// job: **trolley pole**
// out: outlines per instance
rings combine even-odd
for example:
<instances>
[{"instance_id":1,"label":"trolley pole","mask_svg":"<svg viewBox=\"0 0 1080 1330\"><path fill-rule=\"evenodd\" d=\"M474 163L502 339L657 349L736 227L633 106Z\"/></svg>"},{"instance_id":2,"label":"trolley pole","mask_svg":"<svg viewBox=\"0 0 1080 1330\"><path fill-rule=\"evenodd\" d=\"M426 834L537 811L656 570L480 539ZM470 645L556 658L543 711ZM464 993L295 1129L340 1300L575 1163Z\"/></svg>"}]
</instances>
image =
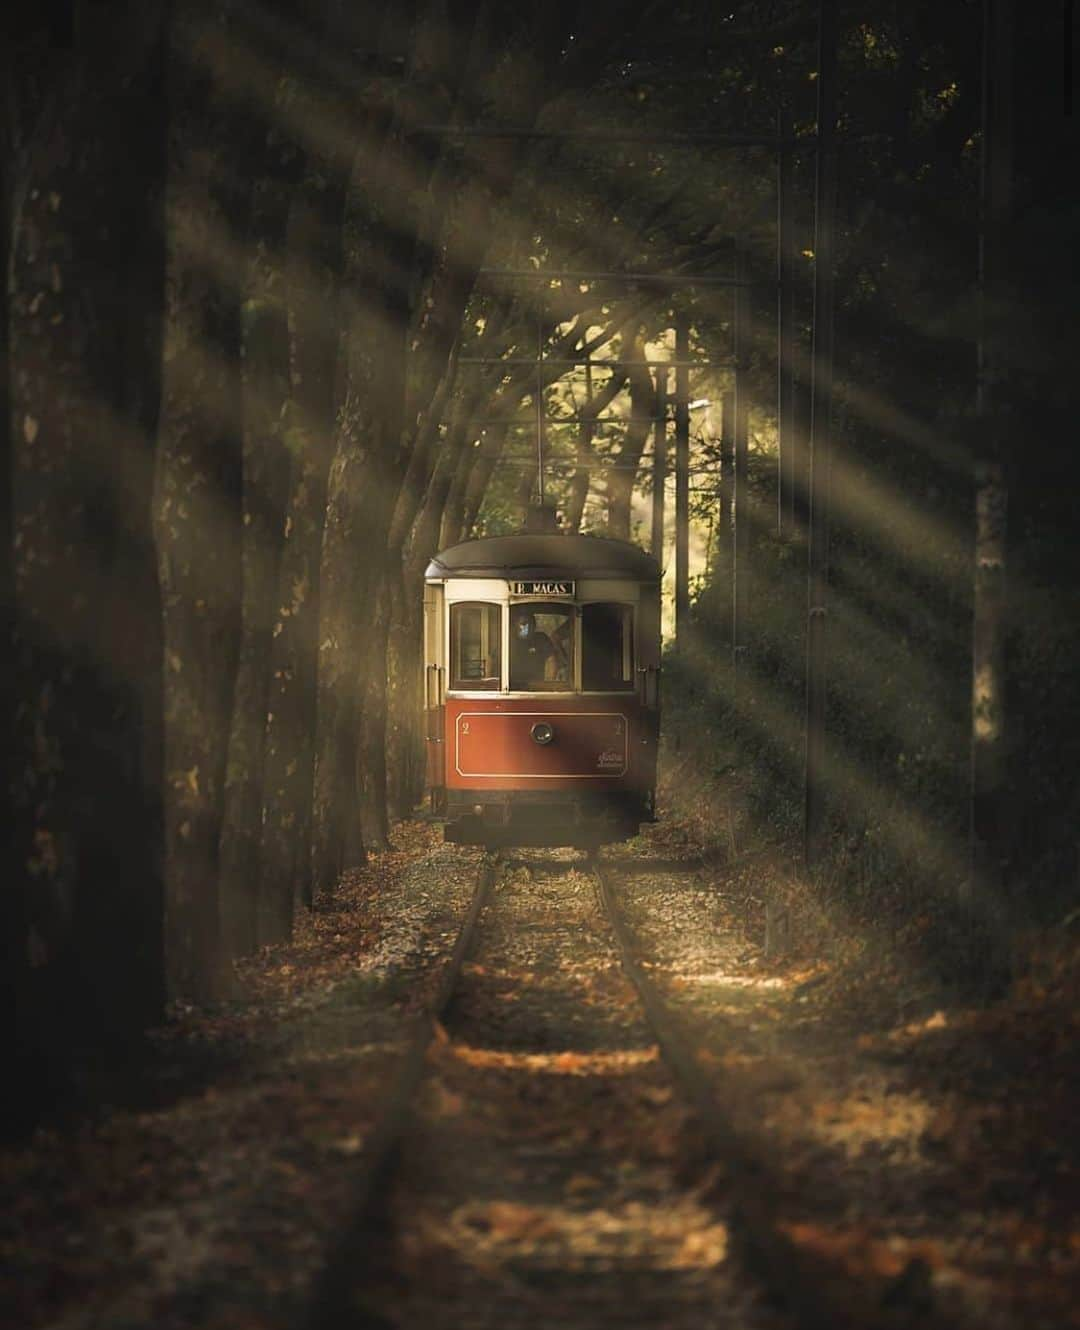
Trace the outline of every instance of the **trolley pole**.
<instances>
[{"instance_id":1,"label":"trolley pole","mask_svg":"<svg viewBox=\"0 0 1080 1330\"><path fill-rule=\"evenodd\" d=\"M821 0L819 12L818 119L818 147L815 210L815 247L809 503L808 592L804 857L808 868L818 861L824 846L825 821L826 709L826 626L829 559L829 484L833 388L835 281L835 223L837 171L835 132L836 116L837 29L836 0Z\"/></svg>"},{"instance_id":2,"label":"trolley pole","mask_svg":"<svg viewBox=\"0 0 1080 1330\"><path fill-rule=\"evenodd\" d=\"M668 372L666 368L656 367L656 420L654 425L653 489L651 519L651 553L663 569L664 559L665 493L667 474L667 414Z\"/></svg>"},{"instance_id":3,"label":"trolley pole","mask_svg":"<svg viewBox=\"0 0 1080 1330\"><path fill-rule=\"evenodd\" d=\"M791 202L793 195L793 161L791 149L783 145L790 134L790 118L786 110L778 114L777 130L781 144L778 153L777 188L777 371L778 444L777 532L780 539L790 539L796 531L796 443L794 429L795 368L793 265L794 229Z\"/></svg>"},{"instance_id":4,"label":"trolley pole","mask_svg":"<svg viewBox=\"0 0 1080 1330\"><path fill-rule=\"evenodd\" d=\"M745 282L746 270L743 247L741 243L736 253L736 274L740 284L736 286L734 300L734 341L735 381L732 431L733 443L732 528L732 612L731 626L733 689L737 689L744 668L748 642L748 582L752 512L749 483L748 447L749 391L747 368L748 300Z\"/></svg>"},{"instance_id":5,"label":"trolley pole","mask_svg":"<svg viewBox=\"0 0 1080 1330\"><path fill-rule=\"evenodd\" d=\"M676 313L675 425L676 509L676 580L675 613L676 640L681 648L687 645L689 634L689 344L689 318L684 308Z\"/></svg>"}]
</instances>

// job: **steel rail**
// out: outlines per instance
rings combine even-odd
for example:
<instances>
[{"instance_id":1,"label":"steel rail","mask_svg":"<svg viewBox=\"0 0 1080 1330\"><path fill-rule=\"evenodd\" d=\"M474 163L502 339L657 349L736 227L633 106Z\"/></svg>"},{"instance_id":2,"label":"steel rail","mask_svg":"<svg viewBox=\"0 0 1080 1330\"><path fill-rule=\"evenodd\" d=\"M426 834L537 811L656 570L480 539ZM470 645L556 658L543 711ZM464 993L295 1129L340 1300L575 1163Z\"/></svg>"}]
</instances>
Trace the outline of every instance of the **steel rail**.
<instances>
[{"instance_id":1,"label":"steel rail","mask_svg":"<svg viewBox=\"0 0 1080 1330\"><path fill-rule=\"evenodd\" d=\"M352 1306L350 1294L357 1288L365 1254L371 1244L365 1240L387 1195L388 1184L399 1161L401 1142L412 1120L412 1107L425 1073L427 1054L438 1026L449 1007L475 935L477 922L489 895L495 876L497 856L486 855L480 868L470 905L431 1002L415 1017L407 1045L353 1178L353 1207L317 1278L309 1307L308 1330L355 1330L367 1320Z\"/></svg>"},{"instance_id":2,"label":"steel rail","mask_svg":"<svg viewBox=\"0 0 1080 1330\"><path fill-rule=\"evenodd\" d=\"M691 1103L715 1153L727 1163L746 1163L737 1149L738 1139L734 1129L720 1114L709 1082L680 1028L671 1016L664 1001L638 959L636 939L620 910L608 868L597 859L592 862L600 900L619 949L622 967L636 990L662 1055L674 1074L685 1096Z\"/></svg>"},{"instance_id":3,"label":"steel rail","mask_svg":"<svg viewBox=\"0 0 1080 1330\"><path fill-rule=\"evenodd\" d=\"M857 1317L853 1321L847 1298L828 1288L806 1270L794 1243L782 1232L776 1221L780 1191L760 1143L738 1128L719 1103L709 1077L691 1048L686 1036L638 958L638 942L620 910L609 867L594 857L589 861L598 886L598 897L617 943L623 970L634 986L662 1056L696 1116L710 1154L721 1167L730 1186L732 1236L741 1243L747 1262L799 1330L832 1330L864 1324ZM858 1307L856 1296L849 1301Z\"/></svg>"}]
</instances>

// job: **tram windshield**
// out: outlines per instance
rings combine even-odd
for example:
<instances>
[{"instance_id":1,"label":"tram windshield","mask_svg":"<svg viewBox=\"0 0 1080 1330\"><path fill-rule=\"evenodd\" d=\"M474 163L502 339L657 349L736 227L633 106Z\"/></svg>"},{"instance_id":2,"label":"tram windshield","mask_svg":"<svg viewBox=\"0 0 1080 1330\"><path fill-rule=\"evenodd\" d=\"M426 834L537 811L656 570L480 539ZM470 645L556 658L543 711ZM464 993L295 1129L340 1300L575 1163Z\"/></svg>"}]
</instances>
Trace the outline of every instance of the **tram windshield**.
<instances>
[{"instance_id":1,"label":"tram windshield","mask_svg":"<svg viewBox=\"0 0 1080 1330\"><path fill-rule=\"evenodd\" d=\"M573 684L574 615L573 607L560 604L531 602L511 606L510 641L510 690L515 691L553 691L570 689Z\"/></svg>"},{"instance_id":2,"label":"tram windshield","mask_svg":"<svg viewBox=\"0 0 1080 1330\"><path fill-rule=\"evenodd\" d=\"M632 606L616 604L592 603L582 606L582 686L584 691L620 691L633 689Z\"/></svg>"},{"instance_id":3,"label":"tram windshield","mask_svg":"<svg viewBox=\"0 0 1080 1330\"><path fill-rule=\"evenodd\" d=\"M464 690L499 690L501 682L501 644L500 605L488 603L458 603L451 606L450 620L452 672L450 688Z\"/></svg>"}]
</instances>

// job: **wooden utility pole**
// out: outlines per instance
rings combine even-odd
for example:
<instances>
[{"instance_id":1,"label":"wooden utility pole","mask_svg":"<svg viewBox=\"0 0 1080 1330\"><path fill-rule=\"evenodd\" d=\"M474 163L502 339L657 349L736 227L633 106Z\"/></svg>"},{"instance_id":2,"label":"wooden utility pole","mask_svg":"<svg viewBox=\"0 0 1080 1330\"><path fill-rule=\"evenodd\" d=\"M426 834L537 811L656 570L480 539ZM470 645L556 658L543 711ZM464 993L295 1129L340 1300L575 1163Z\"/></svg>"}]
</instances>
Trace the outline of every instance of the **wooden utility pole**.
<instances>
[{"instance_id":1,"label":"wooden utility pole","mask_svg":"<svg viewBox=\"0 0 1080 1330\"><path fill-rule=\"evenodd\" d=\"M676 313L675 425L676 505L676 577L675 616L676 638L680 645L686 645L689 627L689 338L689 318L684 308Z\"/></svg>"},{"instance_id":2,"label":"wooden utility pole","mask_svg":"<svg viewBox=\"0 0 1080 1330\"><path fill-rule=\"evenodd\" d=\"M826 618L829 559L829 483L833 384L835 279L835 221L837 182L835 129L836 119L837 31L836 0L821 0L819 15L818 101L817 114L818 148L815 211L815 245L809 520L804 856L808 867L820 859L825 831Z\"/></svg>"},{"instance_id":3,"label":"wooden utility pole","mask_svg":"<svg viewBox=\"0 0 1080 1330\"><path fill-rule=\"evenodd\" d=\"M744 255L741 244L736 253L736 284L734 298L734 370L735 382L732 430L733 464L732 505L732 658L734 674L733 684L737 687L747 648L748 583L752 510L749 484L748 445L749 391L747 368L748 306Z\"/></svg>"},{"instance_id":4,"label":"wooden utility pole","mask_svg":"<svg viewBox=\"0 0 1080 1330\"><path fill-rule=\"evenodd\" d=\"M963 895L984 912L994 912L1000 892L1007 848L1004 817L1007 780L1005 749L1005 695L1007 451L1008 415L1006 332L1003 321L1013 199L1013 0L984 0L980 255L979 260L980 316L976 387L975 528L973 620L970 843L970 875Z\"/></svg>"},{"instance_id":5,"label":"wooden utility pole","mask_svg":"<svg viewBox=\"0 0 1080 1330\"><path fill-rule=\"evenodd\" d=\"M779 141L777 179L777 372L778 445L777 530L780 539L790 539L796 532L796 514L797 446L794 429L795 369L794 365L795 337L793 275L794 231L792 201L793 158L791 149L786 146L791 134L790 116L783 111L779 114L777 131Z\"/></svg>"}]
</instances>

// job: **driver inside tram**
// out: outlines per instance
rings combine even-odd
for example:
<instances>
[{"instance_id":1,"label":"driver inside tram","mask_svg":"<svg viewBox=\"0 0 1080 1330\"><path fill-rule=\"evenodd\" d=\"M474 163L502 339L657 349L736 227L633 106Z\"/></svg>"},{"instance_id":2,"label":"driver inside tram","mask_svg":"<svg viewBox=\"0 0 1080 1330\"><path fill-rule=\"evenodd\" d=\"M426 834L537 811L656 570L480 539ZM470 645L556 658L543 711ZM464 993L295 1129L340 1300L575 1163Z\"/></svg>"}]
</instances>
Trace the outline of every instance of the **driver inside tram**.
<instances>
[{"instance_id":1,"label":"driver inside tram","mask_svg":"<svg viewBox=\"0 0 1080 1330\"><path fill-rule=\"evenodd\" d=\"M511 665L512 687L532 688L564 677L567 657L564 649L537 626L535 613L528 610L515 610L512 627L512 654Z\"/></svg>"}]
</instances>

